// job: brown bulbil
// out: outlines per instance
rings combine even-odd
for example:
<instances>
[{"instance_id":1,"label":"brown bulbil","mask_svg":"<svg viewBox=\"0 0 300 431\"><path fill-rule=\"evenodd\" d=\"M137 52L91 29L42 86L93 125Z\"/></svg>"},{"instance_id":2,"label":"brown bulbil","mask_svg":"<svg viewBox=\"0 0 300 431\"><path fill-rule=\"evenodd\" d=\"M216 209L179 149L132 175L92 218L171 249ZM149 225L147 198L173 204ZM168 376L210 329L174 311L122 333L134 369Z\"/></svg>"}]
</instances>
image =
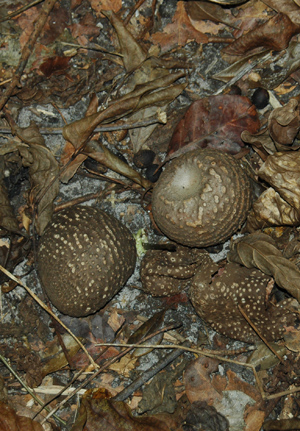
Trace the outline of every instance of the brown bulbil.
<instances>
[{"instance_id":1,"label":"brown bulbil","mask_svg":"<svg viewBox=\"0 0 300 431\"><path fill-rule=\"evenodd\" d=\"M207 148L189 152L173 160L165 169L158 182L154 187L152 199L152 209L154 218L159 228L170 238L181 244L193 247L205 247L223 242L238 230L244 222L251 205L251 189L249 179L237 160L232 156L216 150Z\"/></svg>"},{"instance_id":2,"label":"brown bulbil","mask_svg":"<svg viewBox=\"0 0 300 431\"><path fill-rule=\"evenodd\" d=\"M186 288L190 280L194 275L197 268L201 262L203 251L181 246L177 246L176 251L148 250L142 260L140 273L143 289L154 296L168 296L177 294Z\"/></svg>"},{"instance_id":3,"label":"brown bulbil","mask_svg":"<svg viewBox=\"0 0 300 431\"><path fill-rule=\"evenodd\" d=\"M240 312L239 305L261 334L269 341L276 341L282 338L285 331L284 327L294 325L296 315L287 309L293 300L289 299L282 301L275 305L266 302L266 288L270 277L266 275L257 269L249 269L234 263L227 264L223 272L214 277L210 284L207 273L212 274L209 269L211 264L207 261L205 265L199 270L193 279L190 296L193 305L200 317L210 325L213 329L221 334L231 338L250 343L258 341L259 337Z\"/></svg>"},{"instance_id":4,"label":"brown bulbil","mask_svg":"<svg viewBox=\"0 0 300 431\"><path fill-rule=\"evenodd\" d=\"M76 206L62 211L53 217L53 221L46 229L41 239L38 254L38 273L46 293L51 301L59 311L65 314L78 317L92 314L101 308L120 290L134 270L136 259L135 241L129 230L118 220L102 211L95 208L80 206Z\"/></svg>"}]
</instances>

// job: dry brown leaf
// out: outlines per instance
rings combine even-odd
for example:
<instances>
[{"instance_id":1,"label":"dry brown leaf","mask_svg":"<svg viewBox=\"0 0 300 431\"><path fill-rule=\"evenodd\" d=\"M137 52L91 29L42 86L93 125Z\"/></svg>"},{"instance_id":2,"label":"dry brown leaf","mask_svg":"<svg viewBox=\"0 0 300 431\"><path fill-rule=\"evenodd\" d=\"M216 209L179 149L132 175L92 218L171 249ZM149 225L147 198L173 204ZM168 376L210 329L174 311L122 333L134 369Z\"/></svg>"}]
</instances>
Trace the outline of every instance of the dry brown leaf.
<instances>
[{"instance_id":1,"label":"dry brown leaf","mask_svg":"<svg viewBox=\"0 0 300 431\"><path fill-rule=\"evenodd\" d=\"M285 14L289 17L292 22L299 24L300 22L300 7L296 3L294 0L262 0L263 2L264 3L274 10Z\"/></svg>"},{"instance_id":2,"label":"dry brown leaf","mask_svg":"<svg viewBox=\"0 0 300 431\"><path fill-rule=\"evenodd\" d=\"M183 46L187 43L194 40L198 43L208 43L208 38L205 34L198 31L193 27L186 12L185 7L185 1L177 1L177 9L172 20L172 23L167 25L164 29L164 32L159 32L152 35L152 40L155 44L159 44L163 51L167 51L177 46Z\"/></svg>"},{"instance_id":3,"label":"dry brown leaf","mask_svg":"<svg viewBox=\"0 0 300 431\"><path fill-rule=\"evenodd\" d=\"M58 178L59 172L59 168L58 163L50 150L46 146L43 138L35 124L31 124L30 126L24 129L14 126L14 131L24 143L15 141L1 147L0 154L3 155L13 151L18 151L22 159L23 166L28 167L31 185L31 189L29 193L28 203L33 215L35 206L37 202L36 224L36 228L39 235L41 235L52 216L54 207L53 203L59 191L59 182Z\"/></svg>"},{"instance_id":4,"label":"dry brown leaf","mask_svg":"<svg viewBox=\"0 0 300 431\"><path fill-rule=\"evenodd\" d=\"M235 262L245 266L248 268L257 268L266 274L272 276L277 284L284 289L286 289L299 303L300 297L300 272L296 265L287 259L283 257L281 251L277 249L274 241L267 235L261 232L257 232L239 239L238 239L231 244L231 249L227 256L229 262Z\"/></svg>"},{"instance_id":5,"label":"dry brown leaf","mask_svg":"<svg viewBox=\"0 0 300 431\"><path fill-rule=\"evenodd\" d=\"M178 156L184 152L198 148L204 148L209 147L233 154L238 153L244 144L241 138L242 131L247 130L254 133L259 129L260 124L256 110L254 106L249 99L243 96L231 95L221 95L208 97L195 101L189 108L175 129L168 148L168 156L174 155Z\"/></svg>"},{"instance_id":6,"label":"dry brown leaf","mask_svg":"<svg viewBox=\"0 0 300 431\"><path fill-rule=\"evenodd\" d=\"M141 186L147 189L147 188L152 187L152 183L140 175L140 173L135 170L113 153L100 142L94 141L90 141L85 147L84 153L90 157L94 159L108 168L130 179Z\"/></svg>"},{"instance_id":7,"label":"dry brown leaf","mask_svg":"<svg viewBox=\"0 0 300 431\"><path fill-rule=\"evenodd\" d=\"M279 152L269 155L267 159L259 170L258 175L275 189L285 201L299 212L300 210L300 154L299 150L294 152Z\"/></svg>"},{"instance_id":8,"label":"dry brown leaf","mask_svg":"<svg viewBox=\"0 0 300 431\"><path fill-rule=\"evenodd\" d=\"M276 51L281 51L287 47L291 38L300 31L300 24L298 25L294 24L287 15L280 13L270 19L265 23L244 34L239 38L223 50L223 53L229 56L243 55L254 49L261 47L272 49Z\"/></svg>"},{"instance_id":9,"label":"dry brown leaf","mask_svg":"<svg viewBox=\"0 0 300 431\"><path fill-rule=\"evenodd\" d=\"M227 25L235 28L236 19L229 13L226 12L219 4L209 3L205 1L188 1L186 4L187 12L191 19L199 21L204 20L210 20L216 23L223 23Z\"/></svg>"},{"instance_id":10,"label":"dry brown leaf","mask_svg":"<svg viewBox=\"0 0 300 431\"><path fill-rule=\"evenodd\" d=\"M43 431L43 427L37 422L27 417L17 415L13 409L6 404L0 401L0 429L4 431Z\"/></svg>"},{"instance_id":11,"label":"dry brown leaf","mask_svg":"<svg viewBox=\"0 0 300 431\"><path fill-rule=\"evenodd\" d=\"M259 229L267 227L287 225L292 226L298 226L300 222L300 214L295 208L290 205L271 187L264 191L254 203L252 208L247 218L246 231L253 232Z\"/></svg>"},{"instance_id":12,"label":"dry brown leaf","mask_svg":"<svg viewBox=\"0 0 300 431\"><path fill-rule=\"evenodd\" d=\"M83 429L87 431L149 431L170 431L167 420L163 421L152 416L145 416L141 418L133 417L129 406L123 402L113 400L107 391L102 391L99 388L96 392L88 391L82 400L78 417L71 431L82 431Z\"/></svg>"},{"instance_id":13,"label":"dry brown leaf","mask_svg":"<svg viewBox=\"0 0 300 431\"><path fill-rule=\"evenodd\" d=\"M285 106L278 108L274 109L271 113L268 120L268 126L270 135L274 142L278 151L282 151L282 147L293 144L294 140L298 133L300 128L300 116L298 106L298 101L295 99L291 99Z\"/></svg>"}]
</instances>

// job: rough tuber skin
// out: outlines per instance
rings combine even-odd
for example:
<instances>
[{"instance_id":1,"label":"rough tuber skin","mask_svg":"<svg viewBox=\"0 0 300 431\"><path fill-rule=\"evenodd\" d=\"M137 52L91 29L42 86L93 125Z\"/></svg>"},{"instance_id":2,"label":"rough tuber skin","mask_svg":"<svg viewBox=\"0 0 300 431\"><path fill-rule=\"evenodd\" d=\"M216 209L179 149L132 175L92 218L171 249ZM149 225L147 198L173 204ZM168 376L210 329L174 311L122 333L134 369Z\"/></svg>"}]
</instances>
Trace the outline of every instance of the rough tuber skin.
<instances>
[{"instance_id":1,"label":"rough tuber skin","mask_svg":"<svg viewBox=\"0 0 300 431\"><path fill-rule=\"evenodd\" d=\"M130 232L119 220L96 208L81 206L76 206L64 210L55 215L52 222L47 227L40 241L38 253L38 273L46 293L51 301L59 311L70 316L81 317L94 313L104 306L123 286L134 270L136 259L136 251L134 238Z\"/></svg>"},{"instance_id":2,"label":"rough tuber skin","mask_svg":"<svg viewBox=\"0 0 300 431\"><path fill-rule=\"evenodd\" d=\"M240 228L244 222L251 205L252 193L249 179L238 161L231 155L212 149L207 148L191 151L171 161L164 170L154 188L152 198L152 209L155 222L164 234L178 243L192 247L206 247L224 242Z\"/></svg>"}]
</instances>

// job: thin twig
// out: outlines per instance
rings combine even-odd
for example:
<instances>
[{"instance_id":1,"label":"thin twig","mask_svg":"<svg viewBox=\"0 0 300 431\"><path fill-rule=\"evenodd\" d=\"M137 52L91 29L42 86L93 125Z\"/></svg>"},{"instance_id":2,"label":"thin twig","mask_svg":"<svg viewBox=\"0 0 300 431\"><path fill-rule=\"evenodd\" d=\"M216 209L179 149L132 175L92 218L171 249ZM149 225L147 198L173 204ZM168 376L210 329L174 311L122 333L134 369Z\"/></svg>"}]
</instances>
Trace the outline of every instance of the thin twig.
<instances>
[{"instance_id":1,"label":"thin twig","mask_svg":"<svg viewBox=\"0 0 300 431\"><path fill-rule=\"evenodd\" d=\"M0 111L1 111L10 97L13 92L14 88L19 84L23 71L27 64L29 58L33 51L33 49L37 39L41 32L48 18L48 16L53 8L57 0L46 0L43 9L42 9L38 19L35 23L34 28L32 32L28 41L24 47L22 51L21 57L18 64L11 82L4 92L0 99Z\"/></svg>"},{"instance_id":2,"label":"thin twig","mask_svg":"<svg viewBox=\"0 0 300 431\"><path fill-rule=\"evenodd\" d=\"M0 23L8 20L14 17L15 17L23 12L40 3L45 0L36 0L32 2L22 7L21 7L15 11L7 14L5 17L0 20Z\"/></svg>"},{"instance_id":3,"label":"thin twig","mask_svg":"<svg viewBox=\"0 0 300 431\"><path fill-rule=\"evenodd\" d=\"M270 344L266 339L260 332L256 326L250 319L245 312L242 307L238 304L238 308L241 313L245 319L251 327L261 339L265 344L271 351L279 360L282 364L284 364L284 360L283 359Z\"/></svg>"},{"instance_id":4,"label":"thin twig","mask_svg":"<svg viewBox=\"0 0 300 431\"><path fill-rule=\"evenodd\" d=\"M104 365L98 369L95 373L83 382L79 387L75 389L73 393L69 395L59 404L51 411L43 421L42 424L47 420L70 399L81 389L85 387L89 383L95 379L98 375L106 369L110 367L111 365L131 351L135 347L129 347L111 359L106 361ZM149 334L149 335L137 342L134 346L136 347L140 344L158 334L164 332L174 329L174 325L170 325L159 330L154 333Z\"/></svg>"},{"instance_id":5,"label":"thin twig","mask_svg":"<svg viewBox=\"0 0 300 431\"><path fill-rule=\"evenodd\" d=\"M44 405L44 403L34 392L19 376L10 365L2 355L0 353L0 359L3 363L9 370L20 383L26 390L36 402L42 406ZM56 419L65 426L66 424L67 423L57 416L55 416L55 420ZM49 412L51 410L48 408L45 409Z\"/></svg>"},{"instance_id":6,"label":"thin twig","mask_svg":"<svg viewBox=\"0 0 300 431\"><path fill-rule=\"evenodd\" d=\"M16 282L25 289L34 300L46 311L69 333L80 346L83 350L87 356L92 365L95 369L98 369L98 366L88 352L84 346L80 341L66 325L54 314L50 308L45 305L43 301L41 301L39 297L19 279L16 277L1 265L0 266L0 270L9 277Z\"/></svg>"},{"instance_id":7,"label":"thin twig","mask_svg":"<svg viewBox=\"0 0 300 431\"><path fill-rule=\"evenodd\" d=\"M94 129L95 134L96 133L110 132L130 129L146 127L150 125L157 124L165 124L166 122L161 115L156 115L146 120L143 120L135 122L131 122L125 123L127 122L122 121L113 125L106 125L100 126ZM64 127L40 127L39 132L43 135L61 135ZM13 134L11 127L2 126L0 129L0 133L5 134Z\"/></svg>"}]
</instances>

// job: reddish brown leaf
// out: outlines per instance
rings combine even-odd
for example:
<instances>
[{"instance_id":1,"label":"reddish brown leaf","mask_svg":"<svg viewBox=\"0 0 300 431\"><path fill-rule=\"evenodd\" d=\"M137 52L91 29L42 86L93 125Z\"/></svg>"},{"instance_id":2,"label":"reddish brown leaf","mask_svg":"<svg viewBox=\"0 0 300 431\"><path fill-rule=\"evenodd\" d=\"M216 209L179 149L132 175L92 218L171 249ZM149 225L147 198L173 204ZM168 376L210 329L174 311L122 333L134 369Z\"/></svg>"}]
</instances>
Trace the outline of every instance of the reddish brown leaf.
<instances>
[{"instance_id":1,"label":"reddish brown leaf","mask_svg":"<svg viewBox=\"0 0 300 431\"><path fill-rule=\"evenodd\" d=\"M44 61L40 67L41 72L46 76L49 77L53 74L60 74L64 72L68 67L68 65L70 58L66 57L63 57L58 56L49 58L45 61Z\"/></svg>"},{"instance_id":2,"label":"reddish brown leaf","mask_svg":"<svg viewBox=\"0 0 300 431\"><path fill-rule=\"evenodd\" d=\"M247 130L253 133L257 132L260 126L256 110L248 98L241 96L226 95L222 96L215 96L204 98L193 103L177 126L170 141L168 152L169 156L179 150L185 152L197 148L215 148L233 154L240 152L240 147L244 146L241 136L242 131Z\"/></svg>"},{"instance_id":3,"label":"reddish brown leaf","mask_svg":"<svg viewBox=\"0 0 300 431\"><path fill-rule=\"evenodd\" d=\"M19 430L26 431L43 431L43 428L38 422L34 421L27 417L17 415L13 409L4 403L0 401L0 429L4 431L15 431Z\"/></svg>"},{"instance_id":4,"label":"reddish brown leaf","mask_svg":"<svg viewBox=\"0 0 300 431\"><path fill-rule=\"evenodd\" d=\"M228 55L243 55L253 49L260 47L269 48L278 51L285 49L288 45L291 38L300 31L300 26L293 23L287 15L279 13L263 24L243 35L223 50L224 53Z\"/></svg>"}]
</instances>

